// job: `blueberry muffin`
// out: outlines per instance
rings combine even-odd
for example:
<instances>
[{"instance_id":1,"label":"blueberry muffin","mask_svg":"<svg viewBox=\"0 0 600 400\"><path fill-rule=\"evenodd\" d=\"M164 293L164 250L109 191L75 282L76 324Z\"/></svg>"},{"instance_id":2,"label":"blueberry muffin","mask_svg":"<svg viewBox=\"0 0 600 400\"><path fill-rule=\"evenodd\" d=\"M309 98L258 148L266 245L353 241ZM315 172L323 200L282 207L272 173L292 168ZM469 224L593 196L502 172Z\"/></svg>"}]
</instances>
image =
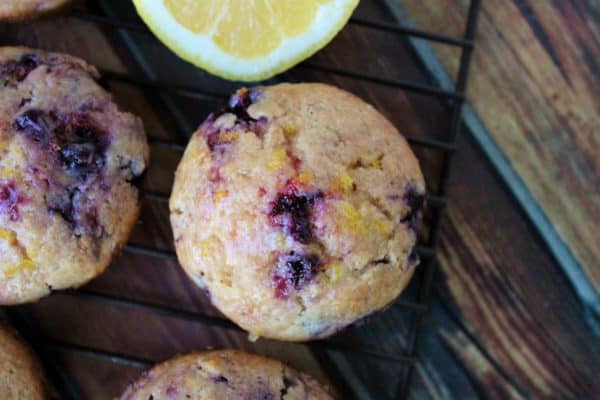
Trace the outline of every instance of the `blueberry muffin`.
<instances>
[{"instance_id":1,"label":"blueberry muffin","mask_svg":"<svg viewBox=\"0 0 600 400\"><path fill-rule=\"evenodd\" d=\"M279 361L235 350L217 350L190 354L177 357L156 366L142 375L137 382L129 386L120 400L160 400L164 399L175 400L213 400L232 399L273 400L277 399L294 400L329 400L333 398L314 379L305 374L294 370Z\"/></svg>"},{"instance_id":2,"label":"blueberry muffin","mask_svg":"<svg viewBox=\"0 0 600 400\"><path fill-rule=\"evenodd\" d=\"M149 152L142 124L139 118L119 110L109 94L96 83L98 73L95 68L74 57L24 48L0 48L0 304L15 304L36 300L52 290L78 286L100 274L108 265L112 257L126 240L137 219L139 210L138 191L134 184L145 168Z\"/></svg>"},{"instance_id":3,"label":"blueberry muffin","mask_svg":"<svg viewBox=\"0 0 600 400\"><path fill-rule=\"evenodd\" d=\"M37 361L29 350L9 327L0 321L0 360L0 399L39 400L46 398L41 369Z\"/></svg>"},{"instance_id":4,"label":"blueberry muffin","mask_svg":"<svg viewBox=\"0 0 600 400\"><path fill-rule=\"evenodd\" d=\"M56 10L69 2L71 0L0 0L0 20L19 20L33 17Z\"/></svg>"},{"instance_id":5,"label":"blueberry muffin","mask_svg":"<svg viewBox=\"0 0 600 400\"><path fill-rule=\"evenodd\" d=\"M416 233L424 201L424 181L417 161L406 142L393 125L372 107L350 93L322 84L283 84L274 86L239 90L224 109L210 115L192 137L177 171L169 209L179 260L191 278L207 292L215 306L236 323L256 336L297 341L325 337L391 303L406 286L419 260L415 251Z\"/></svg>"}]
</instances>

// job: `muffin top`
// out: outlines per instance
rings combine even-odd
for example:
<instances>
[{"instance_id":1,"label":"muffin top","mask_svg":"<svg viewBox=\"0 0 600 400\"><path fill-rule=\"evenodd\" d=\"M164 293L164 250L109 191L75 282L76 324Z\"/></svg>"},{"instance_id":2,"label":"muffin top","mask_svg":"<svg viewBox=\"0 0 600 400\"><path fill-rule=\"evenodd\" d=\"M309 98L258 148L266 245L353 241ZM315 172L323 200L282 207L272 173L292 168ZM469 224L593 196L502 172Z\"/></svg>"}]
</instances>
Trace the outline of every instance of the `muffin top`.
<instances>
[{"instance_id":1,"label":"muffin top","mask_svg":"<svg viewBox=\"0 0 600 400\"><path fill-rule=\"evenodd\" d=\"M46 398L40 366L29 349L22 342L11 328L3 322L0 316L0 355L0 399L41 400Z\"/></svg>"},{"instance_id":2,"label":"muffin top","mask_svg":"<svg viewBox=\"0 0 600 400\"><path fill-rule=\"evenodd\" d=\"M52 11L70 2L70 0L2 0L0 3L0 20L17 20L29 18Z\"/></svg>"},{"instance_id":3,"label":"muffin top","mask_svg":"<svg viewBox=\"0 0 600 400\"><path fill-rule=\"evenodd\" d=\"M231 399L274 400L278 399L291 400L329 400L333 398L315 380L306 374L297 371L276 360L234 350L218 350L190 354L177 357L156 366L142 375L139 380L128 387L121 397L121 400L169 399L174 400L214 400Z\"/></svg>"},{"instance_id":4,"label":"muffin top","mask_svg":"<svg viewBox=\"0 0 600 400\"><path fill-rule=\"evenodd\" d=\"M208 293L214 305L235 322L255 335L285 340L305 340L327 336L392 302L407 284L418 261L415 250L416 232L424 201L424 181L417 161L404 139L387 119L369 105L350 93L322 84L281 84L274 86L239 90L224 109L210 115L192 137L177 171L170 208L178 257L185 270Z\"/></svg>"},{"instance_id":5,"label":"muffin top","mask_svg":"<svg viewBox=\"0 0 600 400\"><path fill-rule=\"evenodd\" d=\"M148 147L140 118L119 110L109 94L96 83L98 73L95 68L71 56L23 48L0 47L0 304L12 304L35 300L55 289L80 285L97 275L107 267L113 254L126 239L138 216L138 192L133 183L144 171L148 157Z\"/></svg>"}]
</instances>

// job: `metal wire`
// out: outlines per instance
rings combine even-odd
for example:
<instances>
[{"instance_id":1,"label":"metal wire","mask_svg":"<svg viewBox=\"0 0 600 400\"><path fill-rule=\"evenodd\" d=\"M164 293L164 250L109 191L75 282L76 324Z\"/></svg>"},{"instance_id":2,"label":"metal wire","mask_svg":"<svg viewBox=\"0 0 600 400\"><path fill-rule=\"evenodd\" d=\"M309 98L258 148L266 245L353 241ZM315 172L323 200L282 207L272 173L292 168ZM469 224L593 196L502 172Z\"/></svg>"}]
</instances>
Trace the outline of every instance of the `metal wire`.
<instances>
[{"instance_id":1,"label":"metal wire","mask_svg":"<svg viewBox=\"0 0 600 400\"><path fill-rule=\"evenodd\" d=\"M458 77L455 84L456 90L461 93L465 93L473 46L462 48ZM458 100L452 106L448 142L455 144L461 130L462 118L463 100ZM417 297L418 302L424 303L428 297L436 267L435 260L431 259L426 262L424 270L424 278L419 290ZM472 43L474 41L480 4L480 0L471 0L468 11L465 33L465 39ZM454 152L443 153L443 166L440 179L438 195L443 199L447 193L452 160ZM407 354L416 355L416 349L419 329L423 319L423 314L413 314L411 326L408 337ZM414 367L414 363L404 368L403 374L396 399L404 399L408 398ZM436 248L439 238L440 226L443 214L443 208L436 208L434 212L429 243L432 248Z\"/></svg>"},{"instance_id":2,"label":"metal wire","mask_svg":"<svg viewBox=\"0 0 600 400\"><path fill-rule=\"evenodd\" d=\"M298 67L324 73L333 74L431 96L447 101L450 105L451 119L447 140L408 137L409 144L441 152L443 163L438 194L427 196L427 204L433 213L429 238L426 243L417 246L417 252L425 262L419 267L423 272L424 278L419 288L416 302L399 300L394 305L413 313L405 350L393 353L355 343L345 343L334 339L330 339L309 343L311 349L331 351L354 352L381 360L389 360L405 364L396 399L407 399L417 356L416 351L418 332L426 307L425 302L428 296L435 268L435 250L439 237L439 228L445 205L449 174L461 123L461 113L468 74L468 69L474 43L475 29L480 0L472 0L469 7L465 37L460 38L399 25L353 17L349 22L355 26L419 38L461 48L460 68L454 91L410 81L384 78L349 69L307 62L301 63ZM226 319L171 307L85 290L61 292L65 295L110 306L122 307L203 324L213 327L241 331L239 327ZM146 368L157 360L148 360L104 350L30 334L25 337L30 341L45 363L52 359L50 352L62 351L137 368ZM220 101L229 94L207 91L202 88L152 80L145 77L104 70L102 74L105 81L123 82L140 88L162 91L201 100ZM92 13L84 9L70 11L69 16L120 30L145 33L151 33L142 23L123 21ZM62 369L49 367L52 372L51 377L61 392L69 399L79 399L83 398L69 376ZM172 250L156 248L130 243L123 248L126 252L169 261L177 261L176 255ZM9 311L15 323L23 332L39 332L24 307L17 307ZM185 149L185 143L150 137L151 145L164 146L180 153ZM169 194L144 189L144 199L167 204ZM354 397L347 386L342 391L350 397Z\"/></svg>"},{"instance_id":3,"label":"metal wire","mask_svg":"<svg viewBox=\"0 0 600 400\"><path fill-rule=\"evenodd\" d=\"M416 28L406 26L402 26L395 23L388 23L370 20L358 17L352 17L349 22L356 25L372 28L376 30L417 37L432 41L465 48L469 47L473 47L473 41L466 39L423 30ZM113 26L118 29L124 29L151 34L150 30L146 26L139 23L115 20L105 16L91 13L87 10L83 9L75 9L70 12L71 16L81 19Z\"/></svg>"}]
</instances>

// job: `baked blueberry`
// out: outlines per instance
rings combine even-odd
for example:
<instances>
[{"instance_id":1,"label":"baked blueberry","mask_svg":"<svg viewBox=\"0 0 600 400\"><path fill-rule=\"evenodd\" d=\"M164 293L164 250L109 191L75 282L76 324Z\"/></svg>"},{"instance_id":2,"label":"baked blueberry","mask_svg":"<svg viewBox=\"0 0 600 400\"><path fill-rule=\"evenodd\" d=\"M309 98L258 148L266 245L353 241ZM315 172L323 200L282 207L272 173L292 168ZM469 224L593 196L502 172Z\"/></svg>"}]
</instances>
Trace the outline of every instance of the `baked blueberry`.
<instances>
[{"instance_id":1,"label":"baked blueberry","mask_svg":"<svg viewBox=\"0 0 600 400\"><path fill-rule=\"evenodd\" d=\"M36 109L30 109L17 117L14 124L17 132L23 134L43 151L48 158L59 160L63 165L69 174L83 178L90 172L99 173L104 163L105 151L109 144L109 136L85 120L86 116L78 114L74 115L58 116L53 112L48 112Z\"/></svg>"},{"instance_id":2,"label":"baked blueberry","mask_svg":"<svg viewBox=\"0 0 600 400\"><path fill-rule=\"evenodd\" d=\"M1 213L8 217L9 220L13 222L20 220L19 208L19 204L24 200L20 195L16 187L14 182L0 182L0 213Z\"/></svg>"},{"instance_id":3,"label":"baked blueberry","mask_svg":"<svg viewBox=\"0 0 600 400\"><path fill-rule=\"evenodd\" d=\"M406 224L411 229L416 230L419 226L422 215L423 210L425 203L425 196L423 192L419 192L415 184L411 182L408 186L403 196L403 200L408 208L408 210L405 215L401 218L401 222Z\"/></svg>"},{"instance_id":4,"label":"baked blueberry","mask_svg":"<svg viewBox=\"0 0 600 400\"><path fill-rule=\"evenodd\" d=\"M243 89L231 96L226 106L220 110L209 115L204 123L200 126L199 131L204 137L211 152L224 153L227 145L237 141L240 134L251 133L261 138L267 127L268 119L264 116L253 118L248 113L248 109L252 104L260 99L262 90L256 89Z\"/></svg>"},{"instance_id":5,"label":"baked blueberry","mask_svg":"<svg viewBox=\"0 0 600 400\"><path fill-rule=\"evenodd\" d=\"M311 281L316 274L321 263L319 257L315 254L298 254L293 251L279 256L272 274L272 278L275 296L280 299L287 299L292 290L301 290L305 285Z\"/></svg>"},{"instance_id":6,"label":"baked blueberry","mask_svg":"<svg viewBox=\"0 0 600 400\"><path fill-rule=\"evenodd\" d=\"M0 64L0 80L1 86L14 85L24 80L28 75L32 71L40 64L36 56L32 54L25 54L17 60L8 60Z\"/></svg>"},{"instance_id":7,"label":"baked blueberry","mask_svg":"<svg viewBox=\"0 0 600 400\"><path fill-rule=\"evenodd\" d=\"M271 209L270 214L276 224L297 241L306 244L313 238L311 223L312 211L316 201L323 198L323 193L319 191L308 193L299 193L296 188L288 186L284 192L278 194Z\"/></svg>"}]
</instances>

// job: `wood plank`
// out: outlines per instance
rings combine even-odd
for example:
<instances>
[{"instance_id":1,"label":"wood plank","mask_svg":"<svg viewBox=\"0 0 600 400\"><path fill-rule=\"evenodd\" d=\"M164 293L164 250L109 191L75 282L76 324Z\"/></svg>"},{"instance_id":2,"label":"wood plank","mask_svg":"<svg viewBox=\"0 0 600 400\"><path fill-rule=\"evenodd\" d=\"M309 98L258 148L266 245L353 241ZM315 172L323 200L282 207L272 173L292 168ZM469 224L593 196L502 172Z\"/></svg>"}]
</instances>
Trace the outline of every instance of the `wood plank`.
<instances>
[{"instance_id":1,"label":"wood plank","mask_svg":"<svg viewBox=\"0 0 600 400\"><path fill-rule=\"evenodd\" d=\"M556 1L513 0L482 2L478 41L474 59L468 96L471 103L502 150L580 263L596 288L600 290L600 249L597 238L598 222L600 218L600 159L597 152L600 142L600 60L600 13L592 0ZM407 0L402 2L419 25L446 33L461 35L468 1L456 0L432 0ZM445 46L434 45L435 50L448 69L455 75L458 63L458 52Z\"/></svg>"},{"instance_id":2,"label":"wood plank","mask_svg":"<svg viewBox=\"0 0 600 400\"><path fill-rule=\"evenodd\" d=\"M444 279L437 282L436 288L446 305L465 328L480 344L503 375L509 377L527 397L580 398L592 398L600 389L597 373L600 369L600 344L585 320L581 304L571 289L558 264L551 258L539 236L523 217L511 196L501 185L481 153L472 149L476 147L470 138L463 137L459 142L462 154L456 160L447 215L442 230L439 259ZM483 383L487 378L477 368L471 371ZM461 358L469 359L469 350L465 348ZM472 168L476 164L487 168Z\"/></svg>"},{"instance_id":3,"label":"wood plank","mask_svg":"<svg viewBox=\"0 0 600 400\"><path fill-rule=\"evenodd\" d=\"M463 332L459 331L454 334L452 334L442 329L441 333L443 340L462 361L467 369L474 372L478 379L477 385L480 386L482 397L487 396L494 398L507 399L525 399L510 381L500 374L497 368L490 361L474 344Z\"/></svg>"}]
</instances>

